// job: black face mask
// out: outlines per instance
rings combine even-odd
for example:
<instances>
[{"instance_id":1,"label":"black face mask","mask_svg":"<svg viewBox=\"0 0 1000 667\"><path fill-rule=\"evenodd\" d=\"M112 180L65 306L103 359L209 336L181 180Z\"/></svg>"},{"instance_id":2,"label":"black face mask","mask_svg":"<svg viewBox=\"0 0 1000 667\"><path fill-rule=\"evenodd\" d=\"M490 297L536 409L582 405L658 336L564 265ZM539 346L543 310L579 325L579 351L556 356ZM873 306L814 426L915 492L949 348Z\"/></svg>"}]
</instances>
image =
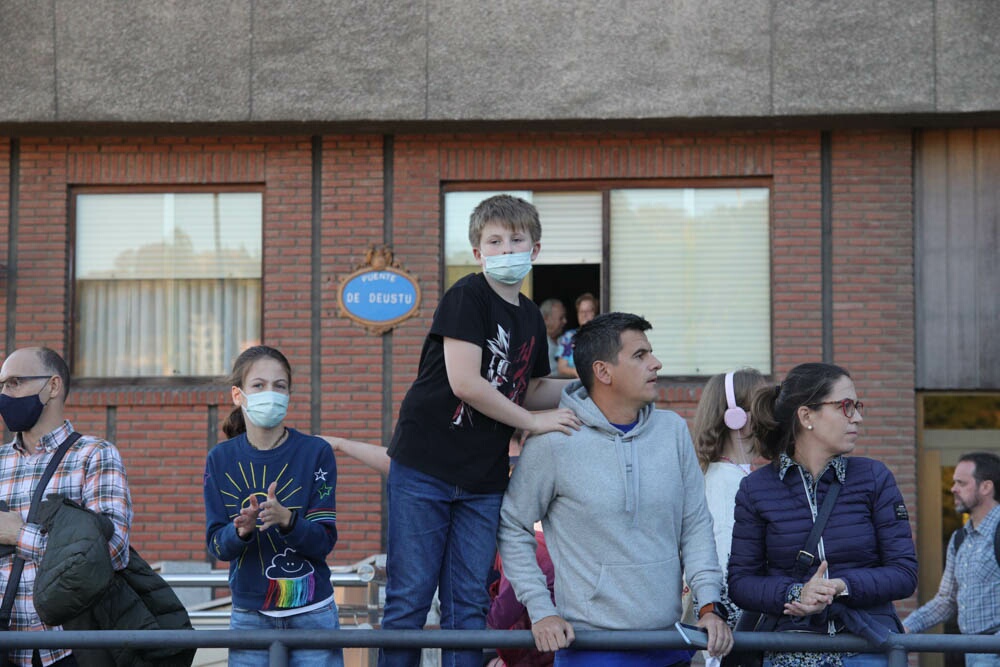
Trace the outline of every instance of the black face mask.
<instances>
[{"instance_id":1,"label":"black face mask","mask_svg":"<svg viewBox=\"0 0 1000 667\"><path fill-rule=\"evenodd\" d=\"M45 406L41 401L38 394L20 397L12 397L5 394L0 394L0 414L8 429L12 432L22 432L31 430L37 423Z\"/></svg>"}]
</instances>

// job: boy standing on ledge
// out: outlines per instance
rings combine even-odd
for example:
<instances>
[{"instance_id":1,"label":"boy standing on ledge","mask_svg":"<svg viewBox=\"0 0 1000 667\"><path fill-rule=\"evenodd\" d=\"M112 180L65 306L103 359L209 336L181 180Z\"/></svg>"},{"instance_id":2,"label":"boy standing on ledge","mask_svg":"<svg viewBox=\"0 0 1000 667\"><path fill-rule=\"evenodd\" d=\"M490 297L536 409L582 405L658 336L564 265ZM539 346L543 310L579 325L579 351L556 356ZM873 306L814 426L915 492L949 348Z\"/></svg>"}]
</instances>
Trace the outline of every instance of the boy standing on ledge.
<instances>
[{"instance_id":1,"label":"boy standing on ledge","mask_svg":"<svg viewBox=\"0 0 1000 667\"><path fill-rule=\"evenodd\" d=\"M540 249L541 228L536 207L514 196L498 195L482 201L471 214L469 233L473 256L484 272L463 277L442 296L422 350L417 377L404 399L388 453L392 460L387 482L388 518L386 598L383 629L422 629L435 592L439 588L442 629L484 629L489 602L486 583L495 555L500 506L508 478L508 444L516 428L534 435L558 430L568 434L579 427L578 419L570 409L555 409L566 381L549 378L546 328L539 308L519 291ZM380 650L379 667L415 667L421 658L419 649ZM444 650L443 665L481 667L482 650Z\"/></svg>"}]
</instances>

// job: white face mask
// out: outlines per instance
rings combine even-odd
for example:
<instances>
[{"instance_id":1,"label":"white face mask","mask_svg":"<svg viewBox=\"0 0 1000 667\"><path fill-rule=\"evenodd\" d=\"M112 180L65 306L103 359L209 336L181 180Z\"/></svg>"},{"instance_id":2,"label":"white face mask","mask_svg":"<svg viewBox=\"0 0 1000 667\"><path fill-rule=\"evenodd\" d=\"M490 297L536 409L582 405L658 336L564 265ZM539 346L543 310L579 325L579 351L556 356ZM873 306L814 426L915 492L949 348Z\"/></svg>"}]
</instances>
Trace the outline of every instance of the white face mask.
<instances>
[{"instance_id":1,"label":"white face mask","mask_svg":"<svg viewBox=\"0 0 1000 667\"><path fill-rule=\"evenodd\" d=\"M244 413L251 423L261 428L272 428L280 424L286 416L289 399L288 395L280 392L268 391L258 392L249 395L241 391L246 400L246 404L243 409Z\"/></svg>"},{"instance_id":2,"label":"white face mask","mask_svg":"<svg viewBox=\"0 0 1000 667\"><path fill-rule=\"evenodd\" d=\"M488 276L501 283L509 285L517 284L529 273L532 267L531 259L532 251L489 256L484 256L484 271Z\"/></svg>"}]
</instances>

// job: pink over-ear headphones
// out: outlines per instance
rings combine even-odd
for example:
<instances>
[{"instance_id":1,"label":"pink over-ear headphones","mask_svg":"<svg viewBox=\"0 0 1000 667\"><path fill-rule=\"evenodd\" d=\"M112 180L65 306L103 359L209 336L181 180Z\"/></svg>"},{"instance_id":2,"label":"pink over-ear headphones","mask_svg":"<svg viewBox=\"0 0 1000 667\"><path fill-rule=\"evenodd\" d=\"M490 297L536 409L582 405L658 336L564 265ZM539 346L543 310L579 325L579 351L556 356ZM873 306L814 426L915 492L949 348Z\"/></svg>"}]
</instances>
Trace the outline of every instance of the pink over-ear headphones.
<instances>
[{"instance_id":1,"label":"pink over-ear headphones","mask_svg":"<svg viewBox=\"0 0 1000 667\"><path fill-rule=\"evenodd\" d=\"M725 389L727 404L727 409L724 415L724 421L727 427L732 430L738 430L744 427L748 420L748 416L745 410L737 405L735 396L734 385L734 371L729 371L725 377Z\"/></svg>"}]
</instances>

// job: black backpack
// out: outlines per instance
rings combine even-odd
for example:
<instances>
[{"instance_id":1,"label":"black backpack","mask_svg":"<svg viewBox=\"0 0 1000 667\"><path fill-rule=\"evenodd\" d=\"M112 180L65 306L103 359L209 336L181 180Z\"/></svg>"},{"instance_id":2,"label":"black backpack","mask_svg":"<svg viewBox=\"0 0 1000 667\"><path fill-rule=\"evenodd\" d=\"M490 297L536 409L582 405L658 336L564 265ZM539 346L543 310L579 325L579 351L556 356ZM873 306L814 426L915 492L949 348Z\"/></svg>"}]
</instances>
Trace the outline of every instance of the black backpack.
<instances>
[{"instance_id":1,"label":"black backpack","mask_svg":"<svg viewBox=\"0 0 1000 667\"><path fill-rule=\"evenodd\" d=\"M964 526L954 531L952 538L954 545L956 554L964 539L966 534ZM994 532L994 553L997 564L1000 566L1000 527Z\"/></svg>"}]
</instances>

